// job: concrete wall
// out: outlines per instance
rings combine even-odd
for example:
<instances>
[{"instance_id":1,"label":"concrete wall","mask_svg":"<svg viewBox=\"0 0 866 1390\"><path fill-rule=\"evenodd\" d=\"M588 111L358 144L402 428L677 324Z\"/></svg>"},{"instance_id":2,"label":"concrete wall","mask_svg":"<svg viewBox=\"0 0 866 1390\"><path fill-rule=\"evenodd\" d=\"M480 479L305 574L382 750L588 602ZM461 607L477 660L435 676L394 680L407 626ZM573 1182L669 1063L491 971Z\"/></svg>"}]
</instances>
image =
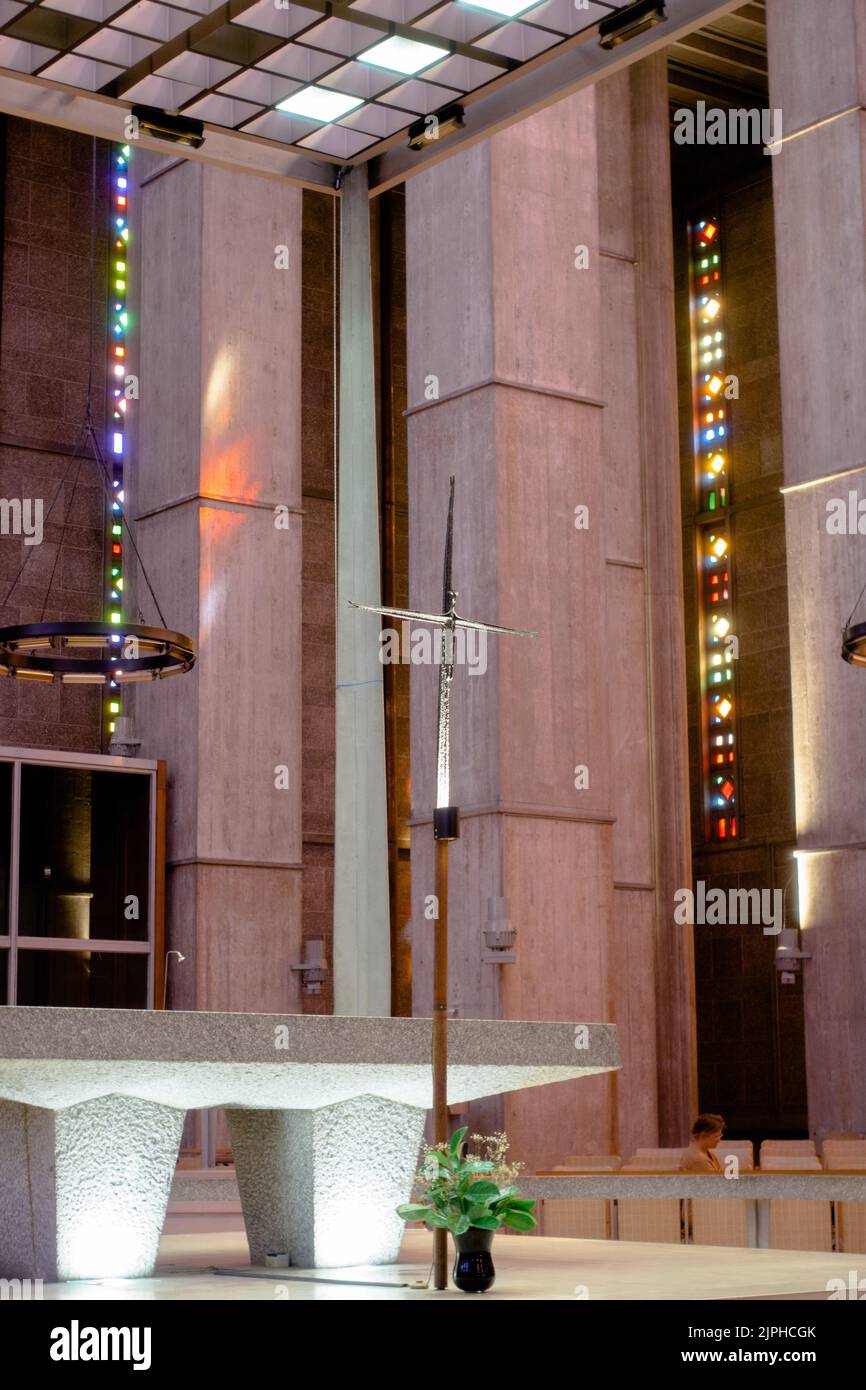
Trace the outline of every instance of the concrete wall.
<instances>
[{"instance_id":1,"label":"concrete wall","mask_svg":"<svg viewBox=\"0 0 866 1390\"><path fill-rule=\"evenodd\" d=\"M463 811L462 836L450 852L450 1000L461 1015L621 1021L629 1052L618 1082L597 1077L556 1093L506 1099L503 1116L517 1156L532 1165L556 1163L563 1154L682 1139L694 1101L691 941L672 924L673 891L688 879L685 717L665 68L662 61L569 99L417 177L407 187L410 600L417 608L438 604L448 474L457 474L454 573L460 612L541 632L540 640L490 639L486 676L457 669L453 686L452 798ZM412 696L414 1012L430 1013L431 938L423 907L431 886L436 671L418 668ZM503 895L518 936L514 966L483 963L487 899ZM498 1124L496 1107L471 1109L471 1126ZM575 528L576 507L588 507L588 528ZM588 248L587 269L574 265L579 246ZM588 769L588 786L575 784L580 765Z\"/></svg>"},{"instance_id":2,"label":"concrete wall","mask_svg":"<svg viewBox=\"0 0 866 1390\"><path fill-rule=\"evenodd\" d=\"M138 184L137 279L142 294L137 359L141 385L137 438L129 490L143 556L169 623L196 637L199 655L194 672L169 684L135 690L135 713L144 754L166 758L169 767L167 945L187 955L186 968L172 973L171 1003L176 1007L301 1010L300 982L289 966L300 958L301 918L301 359L301 193L267 181L136 154L131 171ZM288 247L288 267L276 265L279 246ZM286 527L275 525L277 507L285 508ZM138 600L147 615L149 601L139 584ZM288 787L277 785L284 768Z\"/></svg>"}]
</instances>

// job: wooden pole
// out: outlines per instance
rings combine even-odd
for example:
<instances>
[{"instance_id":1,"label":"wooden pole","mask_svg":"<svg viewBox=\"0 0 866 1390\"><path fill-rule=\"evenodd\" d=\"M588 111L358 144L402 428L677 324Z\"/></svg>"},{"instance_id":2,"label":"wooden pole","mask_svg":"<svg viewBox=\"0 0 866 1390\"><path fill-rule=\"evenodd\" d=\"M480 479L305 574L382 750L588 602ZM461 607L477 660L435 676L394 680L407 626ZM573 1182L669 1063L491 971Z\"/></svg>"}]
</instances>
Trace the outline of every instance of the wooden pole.
<instances>
[{"instance_id":1,"label":"wooden pole","mask_svg":"<svg viewBox=\"0 0 866 1390\"><path fill-rule=\"evenodd\" d=\"M449 840L438 838L435 842L435 888L438 914L435 920L434 939L434 992L432 1030L433 1107L434 1129L434 1143L448 1142L447 1075L447 1024L448 1014L447 997L448 975L448 860ZM447 1230L434 1229L434 1289L446 1290L448 1282Z\"/></svg>"}]
</instances>

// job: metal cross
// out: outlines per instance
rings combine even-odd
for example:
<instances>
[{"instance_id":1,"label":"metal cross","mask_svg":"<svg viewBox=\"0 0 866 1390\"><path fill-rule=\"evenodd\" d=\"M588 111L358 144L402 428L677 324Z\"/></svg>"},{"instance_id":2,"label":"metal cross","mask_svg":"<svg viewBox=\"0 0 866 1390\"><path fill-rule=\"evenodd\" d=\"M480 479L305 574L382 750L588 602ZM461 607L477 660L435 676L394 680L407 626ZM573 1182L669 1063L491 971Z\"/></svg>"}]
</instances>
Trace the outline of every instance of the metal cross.
<instances>
[{"instance_id":1,"label":"metal cross","mask_svg":"<svg viewBox=\"0 0 866 1390\"><path fill-rule=\"evenodd\" d=\"M456 610L457 593L452 589L453 524L455 479L451 476L443 572L442 613L430 613L349 602L352 607L404 621L429 624L441 629L437 730L437 790L433 824L436 847L436 889L437 911L434 941L434 1003L432 1025L432 1044L434 1143L444 1143L448 1141L447 1064L448 843L459 836L459 808L450 804L450 687L453 676L455 632L460 629L503 635L538 637L538 632L513 629L463 618ZM434 1287L440 1290L447 1287L447 1231L438 1228L434 1233Z\"/></svg>"}]
</instances>

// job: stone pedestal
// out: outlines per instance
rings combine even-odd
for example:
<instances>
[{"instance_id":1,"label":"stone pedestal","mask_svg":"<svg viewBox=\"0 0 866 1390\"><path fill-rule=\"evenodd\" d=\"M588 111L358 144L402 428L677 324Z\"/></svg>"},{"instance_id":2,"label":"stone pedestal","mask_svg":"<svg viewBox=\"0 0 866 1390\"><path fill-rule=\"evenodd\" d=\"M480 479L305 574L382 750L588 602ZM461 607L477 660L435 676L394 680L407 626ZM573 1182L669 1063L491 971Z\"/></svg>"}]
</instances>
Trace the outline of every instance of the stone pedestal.
<instances>
[{"instance_id":1,"label":"stone pedestal","mask_svg":"<svg viewBox=\"0 0 866 1390\"><path fill-rule=\"evenodd\" d=\"M153 1270L186 1109L222 1106L228 1114L252 1261L261 1264L269 1251L288 1254L301 1267L380 1263L397 1259L403 1226L394 1209L410 1197L427 1110L431 1103L431 1020L423 1019L0 1007L0 1278L142 1277ZM597 1024L460 1021L449 1024L448 1102L455 1104L515 1089L545 1087L617 1068L619 1060L615 1029Z\"/></svg>"},{"instance_id":2,"label":"stone pedestal","mask_svg":"<svg viewBox=\"0 0 866 1390\"><path fill-rule=\"evenodd\" d=\"M132 1097L109 1095L56 1111L0 1100L0 1278L40 1278L46 1281L106 1277L142 1278L153 1270L183 1129L184 1111Z\"/></svg>"},{"instance_id":3,"label":"stone pedestal","mask_svg":"<svg viewBox=\"0 0 866 1390\"><path fill-rule=\"evenodd\" d=\"M228 1115L252 1264L261 1264L268 1250L288 1251L293 1266L308 1267L393 1263L398 1257L404 1226L394 1208L410 1198L426 1116L425 1110L376 1096L362 1096L311 1111L230 1111Z\"/></svg>"}]
</instances>

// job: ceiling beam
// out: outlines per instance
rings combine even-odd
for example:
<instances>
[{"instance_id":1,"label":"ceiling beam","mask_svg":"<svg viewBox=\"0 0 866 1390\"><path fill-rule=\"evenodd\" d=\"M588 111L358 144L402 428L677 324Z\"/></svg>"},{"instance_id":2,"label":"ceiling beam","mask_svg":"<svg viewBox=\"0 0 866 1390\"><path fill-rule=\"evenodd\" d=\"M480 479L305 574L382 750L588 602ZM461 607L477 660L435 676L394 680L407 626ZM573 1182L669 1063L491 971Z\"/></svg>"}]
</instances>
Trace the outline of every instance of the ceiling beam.
<instances>
[{"instance_id":1,"label":"ceiling beam","mask_svg":"<svg viewBox=\"0 0 866 1390\"><path fill-rule=\"evenodd\" d=\"M542 55L477 92L460 99L465 111L465 124L441 140L431 140L429 148L415 151L407 148L404 132L356 156L352 163L371 162L370 177L371 196L382 192L506 127L672 44L691 31L735 10L743 0L667 0L667 21L609 51L599 47L596 25L555 48L555 56Z\"/></svg>"},{"instance_id":2,"label":"ceiling beam","mask_svg":"<svg viewBox=\"0 0 866 1390\"><path fill-rule=\"evenodd\" d=\"M227 169L280 179L306 188L333 193L336 174L343 161L319 154L317 158L260 137L205 124L205 143L197 150L142 136L137 137L136 145L165 154L175 154L190 160L214 164ZM125 142L124 120L131 109L130 104L24 74L0 70L0 111L26 119L81 132L114 142Z\"/></svg>"},{"instance_id":3,"label":"ceiling beam","mask_svg":"<svg viewBox=\"0 0 866 1390\"><path fill-rule=\"evenodd\" d=\"M465 110L465 125L421 152L407 148L405 130L346 161L317 152L313 159L310 153L256 136L205 123L206 139L200 150L173 148L184 157L333 193L337 168L369 162L371 197L571 94L672 44L688 33L736 9L742 0L667 0L667 22L612 50L602 50L597 42L597 25L556 47L552 56L543 54L459 99ZM0 69L0 111L116 141L125 141L124 119L132 104L115 96L87 92L42 78ZM170 148L165 142L139 136L141 145L165 154ZM237 14L247 7L243 0L233 0L229 7ZM345 7L323 1L332 13ZM310 9L321 0L306 0Z\"/></svg>"}]
</instances>

